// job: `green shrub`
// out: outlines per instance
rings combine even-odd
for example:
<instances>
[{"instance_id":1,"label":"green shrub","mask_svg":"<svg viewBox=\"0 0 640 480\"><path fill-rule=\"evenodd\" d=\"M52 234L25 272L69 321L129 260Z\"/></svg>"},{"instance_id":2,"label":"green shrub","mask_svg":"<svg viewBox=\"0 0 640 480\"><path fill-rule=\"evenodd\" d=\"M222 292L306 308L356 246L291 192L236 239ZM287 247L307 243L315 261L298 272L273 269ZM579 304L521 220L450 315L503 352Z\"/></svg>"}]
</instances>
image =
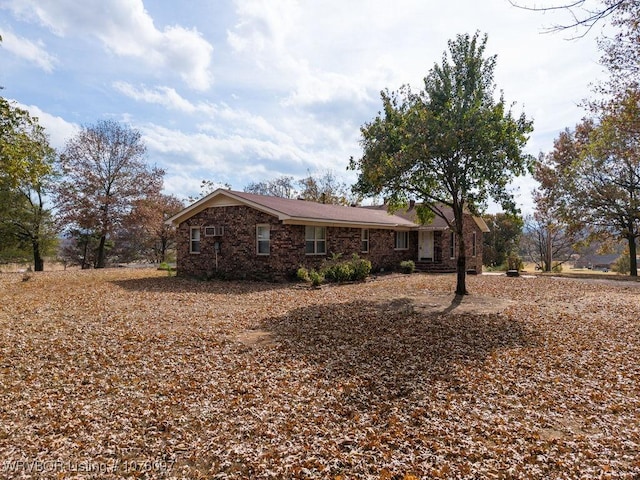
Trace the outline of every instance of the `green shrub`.
<instances>
[{"instance_id":1,"label":"green shrub","mask_svg":"<svg viewBox=\"0 0 640 480\"><path fill-rule=\"evenodd\" d=\"M353 269L353 281L362 281L366 279L370 274L372 269L372 265L370 261L366 259L361 259L357 254L353 254L351 262Z\"/></svg>"},{"instance_id":2,"label":"green shrub","mask_svg":"<svg viewBox=\"0 0 640 480\"><path fill-rule=\"evenodd\" d=\"M175 272L176 268L174 267L173 267L166 262L159 263L158 270L164 271L167 271L168 276L172 276L172 272Z\"/></svg>"},{"instance_id":3,"label":"green shrub","mask_svg":"<svg viewBox=\"0 0 640 480\"><path fill-rule=\"evenodd\" d=\"M402 261L400 264L400 269L402 273L409 274L413 273L415 270L415 262L411 260L405 260L407 261Z\"/></svg>"},{"instance_id":4,"label":"green shrub","mask_svg":"<svg viewBox=\"0 0 640 480\"><path fill-rule=\"evenodd\" d=\"M628 253L620 256L615 262L612 267L612 271L625 275L630 273L630 258Z\"/></svg>"},{"instance_id":5,"label":"green shrub","mask_svg":"<svg viewBox=\"0 0 640 480\"><path fill-rule=\"evenodd\" d=\"M552 266L552 270L554 273L558 273L562 272L563 268L561 263L559 262L553 262Z\"/></svg>"},{"instance_id":6,"label":"green shrub","mask_svg":"<svg viewBox=\"0 0 640 480\"><path fill-rule=\"evenodd\" d=\"M296 275L297 279L301 281L310 281L310 277L309 272L305 267L301 267L297 269Z\"/></svg>"},{"instance_id":7,"label":"green shrub","mask_svg":"<svg viewBox=\"0 0 640 480\"><path fill-rule=\"evenodd\" d=\"M354 271L352 265L348 262L342 262L337 264L336 264L329 267L323 271L325 278L330 281L338 282L342 282L351 281L353 277Z\"/></svg>"},{"instance_id":8,"label":"green shrub","mask_svg":"<svg viewBox=\"0 0 640 480\"><path fill-rule=\"evenodd\" d=\"M332 254L331 258L325 261L320 269L317 271L313 269L310 271L304 267L299 267L296 273L296 277L302 281L311 282L312 285L316 286L326 281L335 282L364 281L370 274L372 269L372 265L370 261L366 259L362 259L355 253L350 260L341 260L343 254Z\"/></svg>"},{"instance_id":9,"label":"green shrub","mask_svg":"<svg viewBox=\"0 0 640 480\"><path fill-rule=\"evenodd\" d=\"M324 264L321 270L324 276L328 281L337 282L361 281L367 278L371 271L372 266L370 260L362 259L355 253L350 260L340 261L341 254L333 254L331 259Z\"/></svg>"},{"instance_id":10,"label":"green shrub","mask_svg":"<svg viewBox=\"0 0 640 480\"><path fill-rule=\"evenodd\" d=\"M324 284L325 277L322 273L317 271L313 268L309 273L308 275L312 286L320 286L323 282Z\"/></svg>"},{"instance_id":11,"label":"green shrub","mask_svg":"<svg viewBox=\"0 0 640 480\"><path fill-rule=\"evenodd\" d=\"M515 270L519 271L524 269L524 264L522 260L517 254L513 253L512 253L507 256L506 266L505 270Z\"/></svg>"}]
</instances>

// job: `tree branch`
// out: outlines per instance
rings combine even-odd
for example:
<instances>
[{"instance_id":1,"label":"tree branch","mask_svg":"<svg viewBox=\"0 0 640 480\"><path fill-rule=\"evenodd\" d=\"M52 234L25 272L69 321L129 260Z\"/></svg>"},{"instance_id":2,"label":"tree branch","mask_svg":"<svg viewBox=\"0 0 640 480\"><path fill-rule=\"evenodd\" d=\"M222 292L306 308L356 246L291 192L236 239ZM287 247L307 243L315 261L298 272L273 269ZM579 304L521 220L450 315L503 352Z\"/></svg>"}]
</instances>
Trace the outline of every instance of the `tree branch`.
<instances>
[{"instance_id":1,"label":"tree branch","mask_svg":"<svg viewBox=\"0 0 640 480\"><path fill-rule=\"evenodd\" d=\"M626 0L620 0L599 10L594 11L582 8L586 0L578 0L563 4L546 7L531 7L520 4L513 0L508 0L510 4L514 7L524 10L536 12L542 12L564 10L569 12L574 21L566 25L558 24L550 28L546 29L545 33L553 33L566 30L580 28L585 28L584 33L569 38L572 40L585 37L598 22L608 17L624 4ZM582 16L574 10L581 7L584 16Z\"/></svg>"}]
</instances>

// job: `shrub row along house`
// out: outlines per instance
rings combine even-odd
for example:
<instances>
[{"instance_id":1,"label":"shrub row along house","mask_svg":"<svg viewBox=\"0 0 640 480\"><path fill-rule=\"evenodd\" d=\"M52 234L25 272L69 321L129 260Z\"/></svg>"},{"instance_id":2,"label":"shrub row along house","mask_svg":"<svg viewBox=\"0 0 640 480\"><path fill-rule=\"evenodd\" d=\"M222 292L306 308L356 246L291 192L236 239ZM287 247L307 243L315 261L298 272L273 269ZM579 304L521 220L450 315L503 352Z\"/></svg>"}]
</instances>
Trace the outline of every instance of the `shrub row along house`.
<instances>
[{"instance_id":1,"label":"shrub row along house","mask_svg":"<svg viewBox=\"0 0 640 480\"><path fill-rule=\"evenodd\" d=\"M454 236L443 220L438 218L428 225L416 224L415 204L411 203L408 210L389 214L384 207L355 207L326 204L218 189L167 220L177 227L177 274L187 276L270 280L275 281L293 279L299 267L318 269L327 258L334 254L341 254L346 257L356 254L371 261L373 271L397 269L401 261L412 260L426 271L455 271L457 251ZM467 247L467 269L479 273L482 269L482 233L489 230L481 218L467 215L465 219L465 239Z\"/></svg>"}]
</instances>

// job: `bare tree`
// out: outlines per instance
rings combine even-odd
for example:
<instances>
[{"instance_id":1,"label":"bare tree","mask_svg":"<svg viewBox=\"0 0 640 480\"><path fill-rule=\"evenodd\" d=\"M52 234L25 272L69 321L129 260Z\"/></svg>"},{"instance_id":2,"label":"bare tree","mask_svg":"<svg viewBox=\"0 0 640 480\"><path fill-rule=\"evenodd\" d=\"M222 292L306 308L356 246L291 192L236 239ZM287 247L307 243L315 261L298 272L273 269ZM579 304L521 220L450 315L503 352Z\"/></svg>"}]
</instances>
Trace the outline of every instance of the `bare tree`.
<instances>
[{"instance_id":1,"label":"bare tree","mask_svg":"<svg viewBox=\"0 0 640 480\"><path fill-rule=\"evenodd\" d=\"M295 198L297 194L294 184L294 177L288 176L281 176L269 181L253 182L251 183L244 188L245 192L250 193L273 196L284 198Z\"/></svg>"},{"instance_id":2,"label":"bare tree","mask_svg":"<svg viewBox=\"0 0 640 480\"><path fill-rule=\"evenodd\" d=\"M230 190L231 186L227 183L221 183L210 180L202 179L200 186L200 191L199 195L191 195L187 197L187 203L194 203L202 198L203 198L220 188L224 188Z\"/></svg>"},{"instance_id":3,"label":"bare tree","mask_svg":"<svg viewBox=\"0 0 640 480\"><path fill-rule=\"evenodd\" d=\"M569 233L568 228L555 218L545 217L538 212L525 218L525 226L523 235L521 239L521 249L527 258L535 264L537 269L547 272L551 272L556 265L560 265L570 260L573 252L573 236Z\"/></svg>"},{"instance_id":4,"label":"bare tree","mask_svg":"<svg viewBox=\"0 0 640 480\"><path fill-rule=\"evenodd\" d=\"M351 194L350 190L346 183L340 180L333 171L329 170L322 173L316 174L309 173L306 177L296 181L292 176L283 176L277 177L271 180L251 183L244 188L245 192L279 197L284 198L294 198L298 197L308 201L331 204L338 204L347 205L356 202L357 197ZM295 188L297 183L299 189Z\"/></svg>"}]
</instances>

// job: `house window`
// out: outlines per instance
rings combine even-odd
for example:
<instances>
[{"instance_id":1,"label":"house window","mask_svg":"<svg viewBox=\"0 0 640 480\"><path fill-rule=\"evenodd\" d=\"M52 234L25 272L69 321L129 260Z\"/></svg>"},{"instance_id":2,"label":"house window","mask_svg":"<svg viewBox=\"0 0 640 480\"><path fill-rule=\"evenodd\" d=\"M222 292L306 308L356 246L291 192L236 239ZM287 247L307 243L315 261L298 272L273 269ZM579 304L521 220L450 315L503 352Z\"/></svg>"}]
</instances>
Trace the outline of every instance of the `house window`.
<instances>
[{"instance_id":1,"label":"house window","mask_svg":"<svg viewBox=\"0 0 640 480\"><path fill-rule=\"evenodd\" d=\"M190 227L190 253L200 253L201 246L200 241L200 227Z\"/></svg>"},{"instance_id":2,"label":"house window","mask_svg":"<svg viewBox=\"0 0 640 480\"><path fill-rule=\"evenodd\" d=\"M365 253L369 252L369 230L367 229L362 229L361 234L361 250L364 254Z\"/></svg>"},{"instance_id":3,"label":"house window","mask_svg":"<svg viewBox=\"0 0 640 480\"><path fill-rule=\"evenodd\" d=\"M398 231L396 232L395 233L395 249L400 250L404 250L408 249L409 241L409 232L407 231Z\"/></svg>"},{"instance_id":4,"label":"house window","mask_svg":"<svg viewBox=\"0 0 640 480\"><path fill-rule=\"evenodd\" d=\"M455 234L454 232L450 232L450 239L449 246L450 254L450 258L455 258L455 254L456 242Z\"/></svg>"},{"instance_id":5,"label":"house window","mask_svg":"<svg viewBox=\"0 0 640 480\"><path fill-rule=\"evenodd\" d=\"M326 254L326 227L306 226L305 231L305 240L306 242L305 253L310 255L315 254Z\"/></svg>"},{"instance_id":6,"label":"house window","mask_svg":"<svg viewBox=\"0 0 640 480\"><path fill-rule=\"evenodd\" d=\"M257 255L270 255L270 225L256 225L257 247Z\"/></svg>"},{"instance_id":7,"label":"house window","mask_svg":"<svg viewBox=\"0 0 640 480\"><path fill-rule=\"evenodd\" d=\"M477 253L477 236L475 231L474 230L472 237L472 256L475 257L476 257Z\"/></svg>"}]
</instances>

